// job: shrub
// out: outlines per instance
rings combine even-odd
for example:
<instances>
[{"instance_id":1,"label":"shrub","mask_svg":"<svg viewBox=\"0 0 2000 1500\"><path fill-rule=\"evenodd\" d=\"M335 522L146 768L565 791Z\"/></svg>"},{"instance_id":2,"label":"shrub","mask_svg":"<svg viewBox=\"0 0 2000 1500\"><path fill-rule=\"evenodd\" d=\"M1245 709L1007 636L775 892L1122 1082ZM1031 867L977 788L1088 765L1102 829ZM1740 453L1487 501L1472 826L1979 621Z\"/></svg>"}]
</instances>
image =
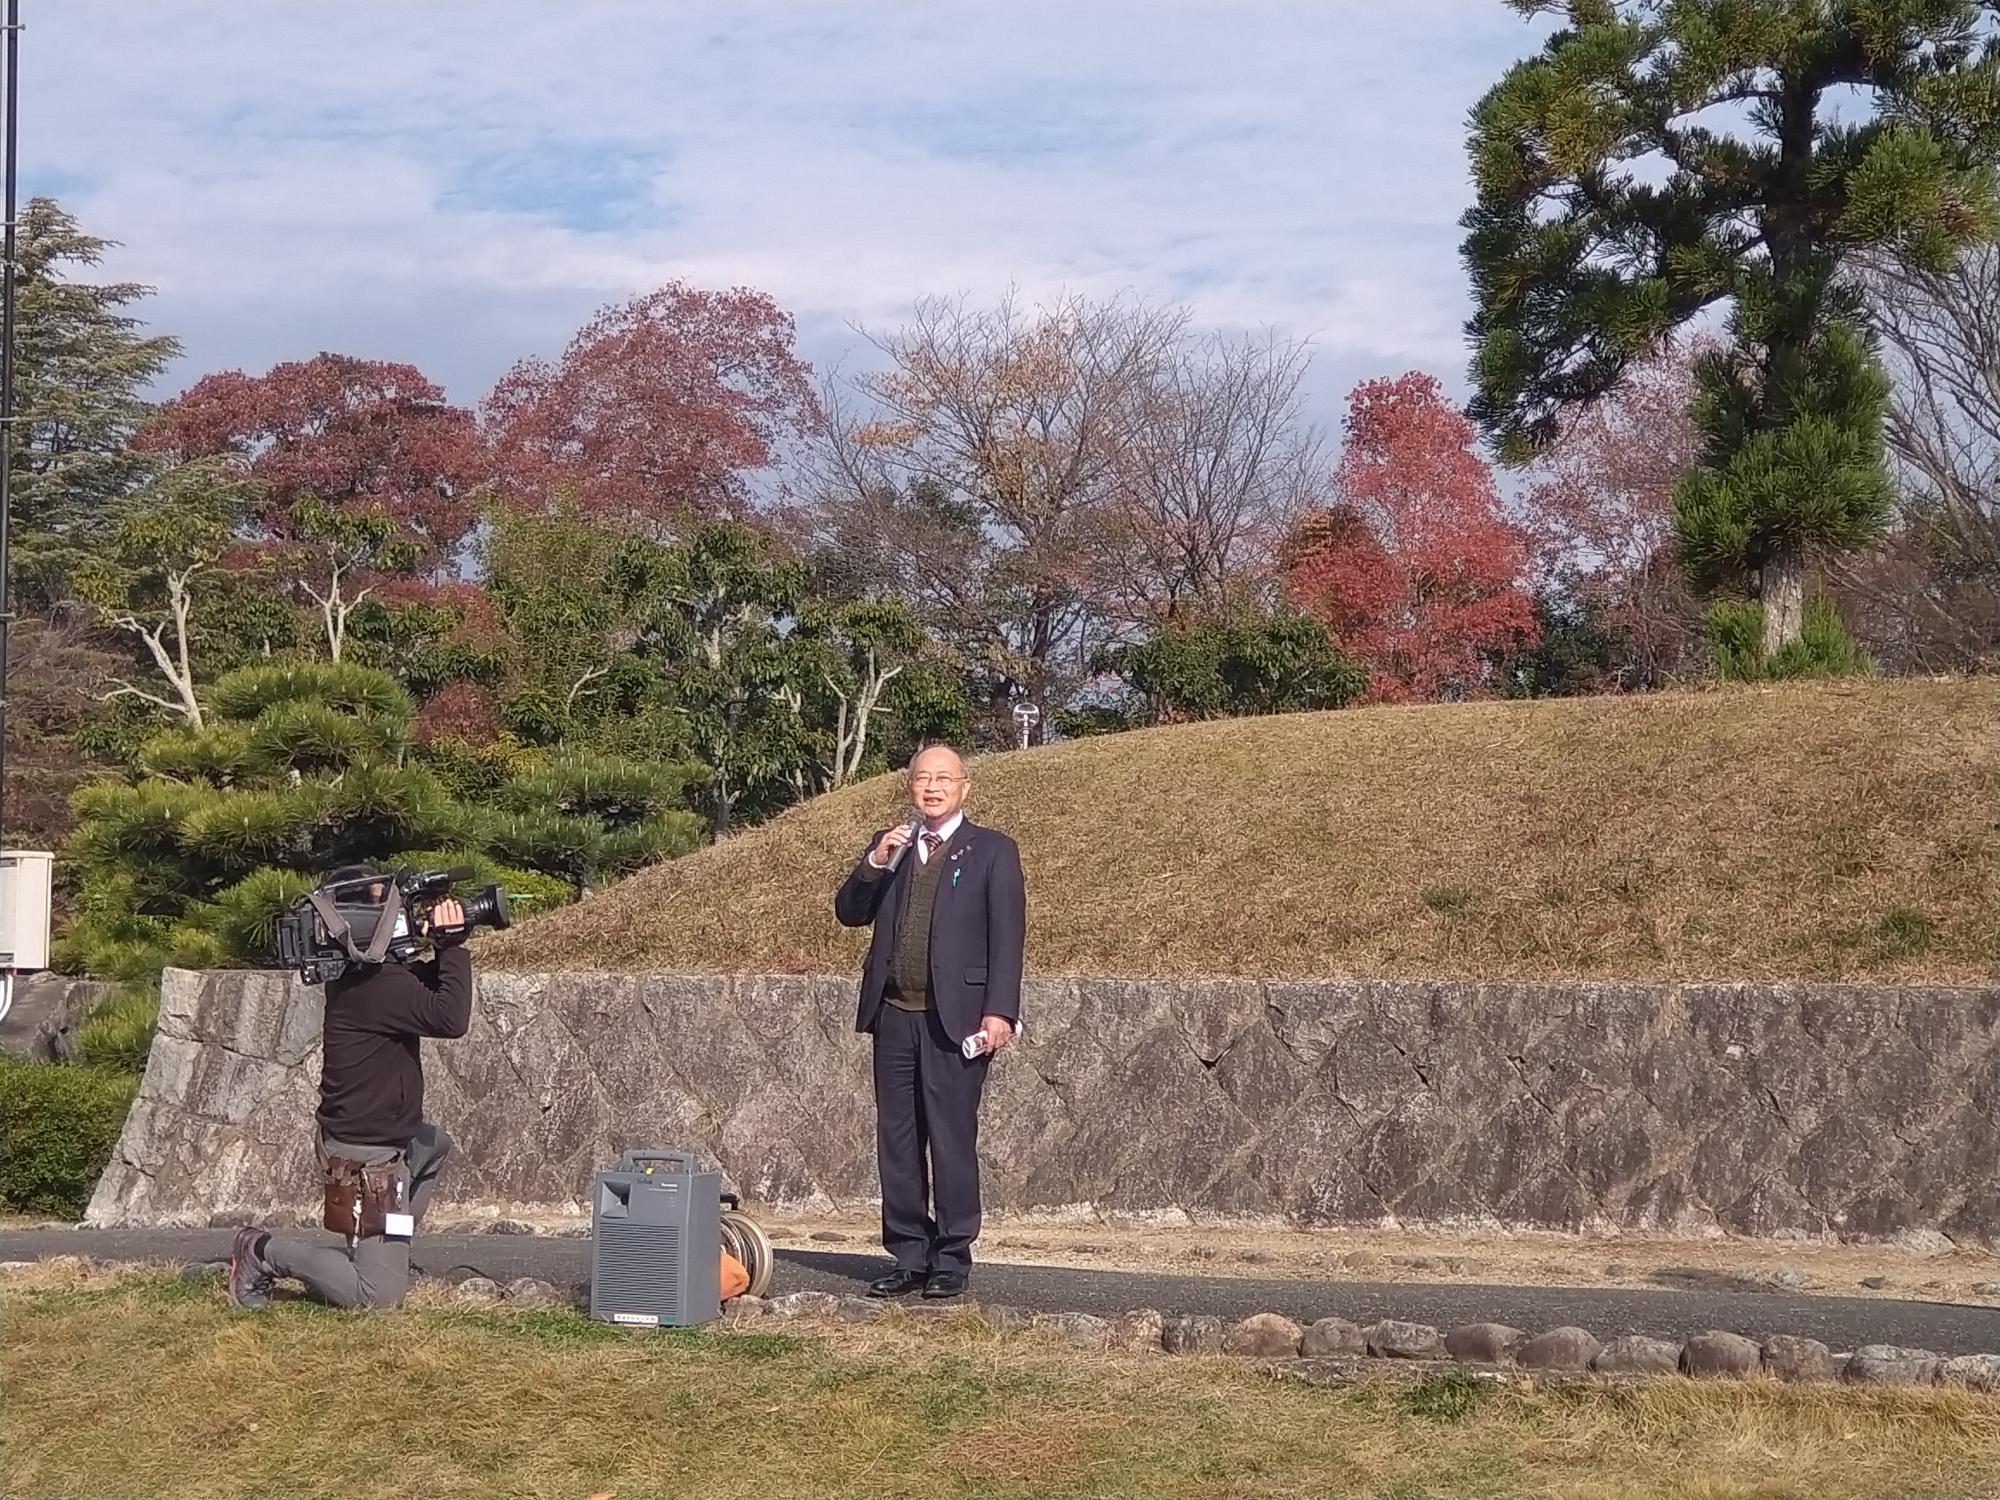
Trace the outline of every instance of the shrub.
<instances>
[{"instance_id":1,"label":"shrub","mask_svg":"<svg viewBox=\"0 0 2000 1500\"><path fill-rule=\"evenodd\" d=\"M1707 619L1709 641L1719 675L1723 680L1745 682L1806 677L1867 676L1874 668L1843 624L1833 599L1821 593L1808 600L1800 637L1767 659L1763 650L1764 608L1757 600L1720 600L1711 606Z\"/></svg>"},{"instance_id":2,"label":"shrub","mask_svg":"<svg viewBox=\"0 0 2000 1500\"><path fill-rule=\"evenodd\" d=\"M157 1012L157 993L149 986L132 986L98 1004L78 1032L77 1041L81 1061L88 1065L136 1075L144 1073L153 1038Z\"/></svg>"},{"instance_id":3,"label":"shrub","mask_svg":"<svg viewBox=\"0 0 2000 1500\"><path fill-rule=\"evenodd\" d=\"M1725 681L1747 682L1761 679L1764 674L1763 636L1764 614L1762 605L1754 600L1721 599L1710 606L1706 623L1710 647L1718 675Z\"/></svg>"},{"instance_id":4,"label":"shrub","mask_svg":"<svg viewBox=\"0 0 2000 1500\"><path fill-rule=\"evenodd\" d=\"M96 1067L24 1062L0 1055L0 1210L78 1219L113 1151L139 1081L133 1074Z\"/></svg>"},{"instance_id":5,"label":"shrub","mask_svg":"<svg viewBox=\"0 0 2000 1500\"><path fill-rule=\"evenodd\" d=\"M1808 604L1800 638L1777 653L1769 662L1769 675L1776 678L1862 676L1871 675L1874 666L1849 633L1832 598L1818 594Z\"/></svg>"}]
</instances>

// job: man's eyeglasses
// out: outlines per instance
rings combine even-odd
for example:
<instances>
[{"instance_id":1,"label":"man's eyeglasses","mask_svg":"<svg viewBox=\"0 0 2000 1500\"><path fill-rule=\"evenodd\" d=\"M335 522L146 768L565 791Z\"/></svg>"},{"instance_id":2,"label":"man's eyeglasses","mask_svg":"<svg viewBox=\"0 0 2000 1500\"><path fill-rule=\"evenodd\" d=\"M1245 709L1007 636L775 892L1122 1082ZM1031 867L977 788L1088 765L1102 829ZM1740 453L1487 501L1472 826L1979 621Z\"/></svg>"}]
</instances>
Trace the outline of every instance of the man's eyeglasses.
<instances>
[{"instance_id":1,"label":"man's eyeglasses","mask_svg":"<svg viewBox=\"0 0 2000 1500\"><path fill-rule=\"evenodd\" d=\"M910 784L917 787L930 786L948 787L956 784L966 778L945 773L928 773L910 776Z\"/></svg>"}]
</instances>

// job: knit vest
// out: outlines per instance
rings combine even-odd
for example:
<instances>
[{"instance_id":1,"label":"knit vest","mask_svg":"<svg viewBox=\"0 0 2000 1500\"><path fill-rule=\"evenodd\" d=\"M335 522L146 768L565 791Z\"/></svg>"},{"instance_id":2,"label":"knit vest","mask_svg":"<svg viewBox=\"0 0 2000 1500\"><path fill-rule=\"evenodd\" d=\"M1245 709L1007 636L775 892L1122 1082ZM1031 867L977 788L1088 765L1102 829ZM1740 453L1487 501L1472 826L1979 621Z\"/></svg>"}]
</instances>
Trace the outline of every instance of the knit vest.
<instances>
[{"instance_id":1,"label":"knit vest","mask_svg":"<svg viewBox=\"0 0 2000 1500\"><path fill-rule=\"evenodd\" d=\"M933 910L946 858L947 840L910 874L890 969L888 1002L913 1011L930 1007L930 942Z\"/></svg>"}]
</instances>

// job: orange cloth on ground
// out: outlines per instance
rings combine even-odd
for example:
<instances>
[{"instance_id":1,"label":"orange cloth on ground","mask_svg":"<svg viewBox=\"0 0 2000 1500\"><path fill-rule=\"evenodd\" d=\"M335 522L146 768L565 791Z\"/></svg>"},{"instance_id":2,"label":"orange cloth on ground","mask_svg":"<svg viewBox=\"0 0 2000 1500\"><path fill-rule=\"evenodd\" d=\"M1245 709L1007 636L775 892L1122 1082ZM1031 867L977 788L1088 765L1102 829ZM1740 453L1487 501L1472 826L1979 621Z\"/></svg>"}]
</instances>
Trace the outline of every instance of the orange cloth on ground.
<instances>
[{"instance_id":1,"label":"orange cloth on ground","mask_svg":"<svg viewBox=\"0 0 2000 1500\"><path fill-rule=\"evenodd\" d=\"M727 1301L740 1296L747 1291L750 1281L748 1270L727 1251L721 1252L720 1275L721 1300Z\"/></svg>"}]
</instances>

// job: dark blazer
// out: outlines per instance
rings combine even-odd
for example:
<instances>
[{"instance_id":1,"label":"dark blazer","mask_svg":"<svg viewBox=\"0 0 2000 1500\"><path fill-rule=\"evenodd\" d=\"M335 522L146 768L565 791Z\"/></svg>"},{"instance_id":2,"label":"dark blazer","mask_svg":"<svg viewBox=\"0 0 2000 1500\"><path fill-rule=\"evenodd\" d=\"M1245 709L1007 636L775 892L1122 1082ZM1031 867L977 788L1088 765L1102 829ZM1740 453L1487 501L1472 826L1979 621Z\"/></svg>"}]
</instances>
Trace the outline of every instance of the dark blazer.
<instances>
[{"instance_id":1,"label":"dark blazer","mask_svg":"<svg viewBox=\"0 0 2000 1500\"><path fill-rule=\"evenodd\" d=\"M933 908L930 954L933 1001L952 1038L961 1040L977 1029L984 1015L997 1015L1019 1023L1025 935L1025 887L1018 847L1010 837L966 820L936 857L945 861ZM888 829L874 835L868 850L840 888L835 901L836 918L847 928L875 924L860 988L857 1031L872 1032L881 1009L909 879L920 863L913 847L893 872L876 871L868 859Z\"/></svg>"}]
</instances>

